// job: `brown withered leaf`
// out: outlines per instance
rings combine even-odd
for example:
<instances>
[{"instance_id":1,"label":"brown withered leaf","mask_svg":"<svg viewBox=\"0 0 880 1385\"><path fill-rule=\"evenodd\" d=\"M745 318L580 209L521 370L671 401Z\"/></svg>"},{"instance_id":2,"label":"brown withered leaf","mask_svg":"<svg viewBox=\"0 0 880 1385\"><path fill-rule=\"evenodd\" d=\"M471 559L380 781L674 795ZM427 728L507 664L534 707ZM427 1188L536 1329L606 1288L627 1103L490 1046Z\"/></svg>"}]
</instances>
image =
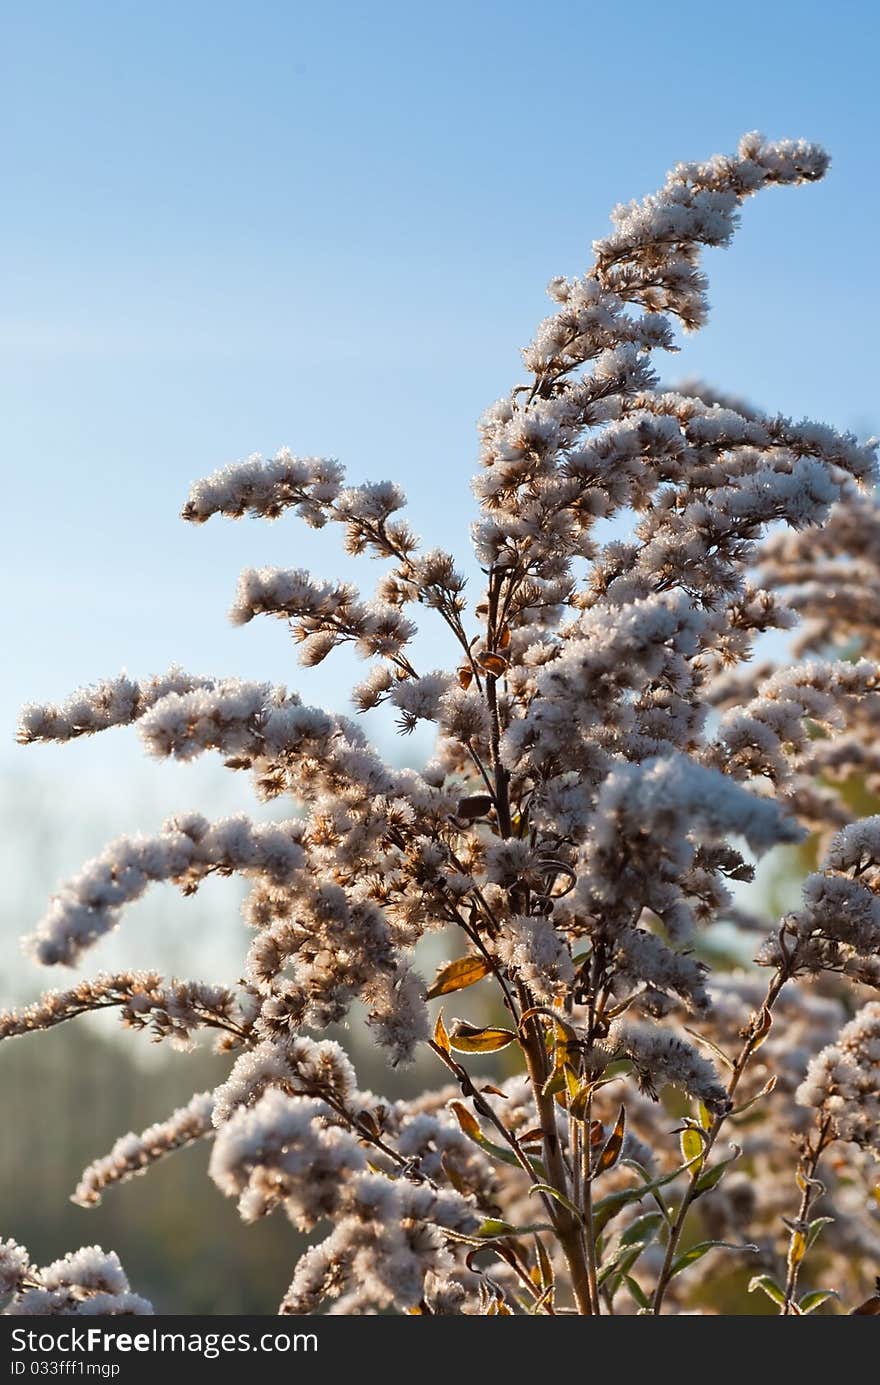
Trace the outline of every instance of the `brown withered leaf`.
<instances>
[{"instance_id":1,"label":"brown withered leaf","mask_svg":"<svg viewBox=\"0 0 880 1385\"><path fill-rule=\"evenodd\" d=\"M491 970L489 962L479 955L470 955L455 960L439 970L427 992L428 1000L471 986L485 977Z\"/></svg>"},{"instance_id":2,"label":"brown withered leaf","mask_svg":"<svg viewBox=\"0 0 880 1385\"><path fill-rule=\"evenodd\" d=\"M763 1045L770 1033L773 1021L772 1015L768 1007L764 1005L751 1032L753 1052Z\"/></svg>"},{"instance_id":3,"label":"brown withered leaf","mask_svg":"<svg viewBox=\"0 0 880 1385\"><path fill-rule=\"evenodd\" d=\"M461 688L466 691L470 686L473 680L473 671L470 665L464 664L458 670L458 681Z\"/></svg>"},{"instance_id":4,"label":"brown withered leaf","mask_svg":"<svg viewBox=\"0 0 880 1385\"><path fill-rule=\"evenodd\" d=\"M850 1315L863 1315L880 1316L880 1293L869 1298L860 1305L851 1311Z\"/></svg>"},{"instance_id":5,"label":"brown withered leaf","mask_svg":"<svg viewBox=\"0 0 880 1385\"><path fill-rule=\"evenodd\" d=\"M507 670L508 666L508 660L502 655L496 652L485 651L478 656L478 662L488 673L494 677L502 677Z\"/></svg>"},{"instance_id":6,"label":"brown withered leaf","mask_svg":"<svg viewBox=\"0 0 880 1385\"><path fill-rule=\"evenodd\" d=\"M463 798L457 803L456 816L466 821L471 821L487 814L493 806L493 798L487 794L475 794Z\"/></svg>"},{"instance_id":7,"label":"brown withered leaf","mask_svg":"<svg viewBox=\"0 0 880 1385\"><path fill-rule=\"evenodd\" d=\"M541 1142L545 1136L542 1127L533 1127L528 1130L518 1137L520 1144L524 1144Z\"/></svg>"},{"instance_id":8,"label":"brown withered leaf","mask_svg":"<svg viewBox=\"0 0 880 1385\"><path fill-rule=\"evenodd\" d=\"M621 1105L615 1125L600 1155L595 1172L600 1173L613 1167L620 1155L625 1137L626 1121L625 1108Z\"/></svg>"}]
</instances>

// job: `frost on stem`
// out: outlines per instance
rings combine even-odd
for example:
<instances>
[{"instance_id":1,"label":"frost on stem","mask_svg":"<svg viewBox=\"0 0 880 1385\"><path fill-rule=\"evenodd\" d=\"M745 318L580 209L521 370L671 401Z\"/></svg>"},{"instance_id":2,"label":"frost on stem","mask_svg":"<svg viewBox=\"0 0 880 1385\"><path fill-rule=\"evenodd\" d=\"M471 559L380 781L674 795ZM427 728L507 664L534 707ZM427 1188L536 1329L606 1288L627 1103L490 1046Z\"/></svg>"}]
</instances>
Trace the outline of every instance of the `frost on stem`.
<instances>
[{"instance_id":1,"label":"frost on stem","mask_svg":"<svg viewBox=\"0 0 880 1385\"><path fill-rule=\"evenodd\" d=\"M693 1198L700 1196L701 1234L759 1255L774 1274L793 1175L788 1142L808 1121L796 1090L835 1119L847 1152L821 1175L834 1228L826 1237L835 1284L854 1296L863 1289L859 1256L880 1255L880 1234L858 1210L875 1113L875 1005L847 1026L842 987L880 989L880 840L876 818L855 823L849 781L880 785L880 522L873 498L875 446L821 424L767 412L698 382L662 386L653 360L707 317L701 248L729 243L745 200L764 188L820 179L829 160L818 146L746 135L735 154L675 167L657 194L619 208L583 277L550 281L553 309L523 353L524 380L482 417L473 545L486 587L471 595L454 554L421 544L405 520L405 495L389 481L349 485L339 462L282 452L231 464L191 487L183 518L297 515L315 528L337 523L347 552L380 561L374 592L287 566L243 572L230 614L237 625L266 614L286 622L307 667L349 643L369 664L351 696L358 713L387 704L405 735L421 721L436 727L435 753L420 772L383 759L354 718L308 706L283 685L181 673L139 682L122 676L21 714L22 742L58 741L134 723L149 755L183 761L216 752L231 771L250 773L257 796L290 804L285 822L177 816L153 836L117 840L58 891L29 945L41 964L77 964L154 882L192 893L209 874L243 876L250 938L238 983L227 987L144 972L101 975L0 1017L0 1039L48 1028L88 1011L115 1007L126 1026L185 1047L209 1029L232 1063L223 1082L140 1134L127 1134L85 1170L74 1198L85 1206L185 1144L210 1141L210 1175L248 1221L280 1208L296 1226L324 1236L300 1258L279 1311L465 1313L631 1312L690 1303L676 1268ZM809 830L834 839L804 886L803 907L776 924L760 956L770 975L711 972L716 923L769 930L732 890L752 878L754 857ZM88 1251L41 1272L10 1242L0 1251L0 1283L14 1311L142 1311L108 1257ZM429 1040L448 1084L395 1103L361 1089L347 1054L319 1032L359 1007L389 1062L406 1062ZM412 952L432 930L446 930L453 961L432 981L432 998L472 985L496 999L481 1023L439 1023ZM420 612L457 648L452 668L416 668L413 641ZM752 659L757 636L791 629L808 660L786 669ZM670 1221L654 1225L640 1180L662 1177ZM487 1084L472 1055L499 1050L515 1075ZM743 1174L716 1165L716 1142L730 1121ZM669 1087L685 1124L673 1137ZM821 976L821 993L790 983Z\"/></svg>"}]
</instances>

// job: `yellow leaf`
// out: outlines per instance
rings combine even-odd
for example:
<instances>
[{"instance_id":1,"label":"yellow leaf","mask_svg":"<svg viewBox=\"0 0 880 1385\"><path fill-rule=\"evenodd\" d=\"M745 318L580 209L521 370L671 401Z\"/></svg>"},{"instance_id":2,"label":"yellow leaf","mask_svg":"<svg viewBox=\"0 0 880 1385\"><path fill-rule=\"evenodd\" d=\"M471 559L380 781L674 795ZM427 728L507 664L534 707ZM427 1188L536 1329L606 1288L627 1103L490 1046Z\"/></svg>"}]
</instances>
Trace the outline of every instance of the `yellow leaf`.
<instances>
[{"instance_id":1,"label":"yellow leaf","mask_svg":"<svg viewBox=\"0 0 880 1385\"><path fill-rule=\"evenodd\" d=\"M576 1092L572 1095L569 1107L569 1113L575 1120L584 1121L586 1117L586 1110L593 1088L593 1083L587 1082L580 1086Z\"/></svg>"},{"instance_id":2,"label":"yellow leaf","mask_svg":"<svg viewBox=\"0 0 880 1385\"><path fill-rule=\"evenodd\" d=\"M790 1268L800 1264L806 1254L807 1244L805 1234L801 1231L795 1231L792 1235L789 1247L788 1256L788 1264Z\"/></svg>"},{"instance_id":3,"label":"yellow leaf","mask_svg":"<svg viewBox=\"0 0 880 1385\"><path fill-rule=\"evenodd\" d=\"M450 1109L455 1116L463 1133L471 1139L479 1141L483 1138L478 1121L462 1102L456 1100L450 1103Z\"/></svg>"},{"instance_id":4,"label":"yellow leaf","mask_svg":"<svg viewBox=\"0 0 880 1385\"><path fill-rule=\"evenodd\" d=\"M456 960L439 970L427 993L428 1000L471 986L486 976L491 970L489 962L479 955L470 955Z\"/></svg>"},{"instance_id":5,"label":"yellow leaf","mask_svg":"<svg viewBox=\"0 0 880 1385\"><path fill-rule=\"evenodd\" d=\"M690 1164L697 1159L701 1162L694 1163L690 1175L695 1178L699 1173L703 1163L700 1159L704 1149L704 1142L700 1133L692 1127L688 1127L681 1132L680 1139L680 1144L683 1162Z\"/></svg>"},{"instance_id":6,"label":"yellow leaf","mask_svg":"<svg viewBox=\"0 0 880 1385\"><path fill-rule=\"evenodd\" d=\"M459 1052L476 1053L494 1052L504 1048L516 1040L516 1036L511 1030L495 1027L476 1027L459 1019L454 1021L449 1037L451 1047Z\"/></svg>"},{"instance_id":7,"label":"yellow leaf","mask_svg":"<svg viewBox=\"0 0 880 1385\"><path fill-rule=\"evenodd\" d=\"M564 1075L566 1087L570 1098L574 1097L578 1092L580 1084L580 1079L577 1073L570 1063L566 1062L564 1065Z\"/></svg>"},{"instance_id":8,"label":"yellow leaf","mask_svg":"<svg viewBox=\"0 0 880 1385\"><path fill-rule=\"evenodd\" d=\"M433 1042L447 1054L450 1050L449 1037L443 1021L442 1008L437 1016L433 1036Z\"/></svg>"}]
</instances>

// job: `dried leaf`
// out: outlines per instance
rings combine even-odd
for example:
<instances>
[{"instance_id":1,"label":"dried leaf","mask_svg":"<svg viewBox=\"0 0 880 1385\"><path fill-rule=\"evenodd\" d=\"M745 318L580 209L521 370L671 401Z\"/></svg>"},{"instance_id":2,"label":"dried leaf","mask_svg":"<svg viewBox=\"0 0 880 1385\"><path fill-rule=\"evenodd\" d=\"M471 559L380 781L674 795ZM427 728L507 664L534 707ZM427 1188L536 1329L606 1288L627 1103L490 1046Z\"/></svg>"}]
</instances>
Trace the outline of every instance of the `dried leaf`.
<instances>
[{"instance_id":1,"label":"dried leaf","mask_svg":"<svg viewBox=\"0 0 880 1385\"><path fill-rule=\"evenodd\" d=\"M555 1283L555 1276L549 1254L538 1236L535 1236L535 1242L538 1265L541 1278L541 1288L553 1287Z\"/></svg>"},{"instance_id":2,"label":"dried leaf","mask_svg":"<svg viewBox=\"0 0 880 1385\"><path fill-rule=\"evenodd\" d=\"M455 960L439 970L426 994L428 1000L469 987L484 978L491 970L490 962L478 955L469 955Z\"/></svg>"},{"instance_id":3,"label":"dried leaf","mask_svg":"<svg viewBox=\"0 0 880 1385\"><path fill-rule=\"evenodd\" d=\"M448 1054L450 1050L449 1037L444 1024L443 1019L442 1008L437 1016L433 1034L433 1042L441 1049Z\"/></svg>"},{"instance_id":4,"label":"dried leaf","mask_svg":"<svg viewBox=\"0 0 880 1385\"><path fill-rule=\"evenodd\" d=\"M777 1077L774 1073L767 1081L758 1093L753 1096L741 1105L733 1109L730 1114L732 1116L737 1116L748 1110L766 1096L774 1091L777 1081Z\"/></svg>"},{"instance_id":5,"label":"dried leaf","mask_svg":"<svg viewBox=\"0 0 880 1385\"><path fill-rule=\"evenodd\" d=\"M869 1298L860 1305L851 1311L850 1315L869 1315L871 1316L880 1315L880 1293Z\"/></svg>"},{"instance_id":6,"label":"dried leaf","mask_svg":"<svg viewBox=\"0 0 880 1385\"><path fill-rule=\"evenodd\" d=\"M498 653L487 651L482 653L478 657L478 661L483 668L493 677L498 677L503 676L508 667L508 660Z\"/></svg>"},{"instance_id":7,"label":"dried leaf","mask_svg":"<svg viewBox=\"0 0 880 1385\"><path fill-rule=\"evenodd\" d=\"M516 1035L508 1029L497 1027L478 1027L456 1018L449 1033L449 1040L451 1048L459 1052L474 1053L494 1052L504 1048L516 1040Z\"/></svg>"},{"instance_id":8,"label":"dried leaf","mask_svg":"<svg viewBox=\"0 0 880 1385\"><path fill-rule=\"evenodd\" d=\"M766 1005L763 1005L750 1034L752 1051L756 1051L765 1042L771 1031L773 1020L772 1014Z\"/></svg>"},{"instance_id":9,"label":"dried leaf","mask_svg":"<svg viewBox=\"0 0 880 1385\"><path fill-rule=\"evenodd\" d=\"M467 690L470 686L473 680L473 671L470 665L464 664L458 670L458 681L460 686L463 690Z\"/></svg>"},{"instance_id":10,"label":"dried leaf","mask_svg":"<svg viewBox=\"0 0 880 1385\"><path fill-rule=\"evenodd\" d=\"M469 1191L464 1181L447 1158L447 1154L445 1151L441 1157L441 1167L452 1187L461 1194L466 1196Z\"/></svg>"},{"instance_id":11,"label":"dried leaf","mask_svg":"<svg viewBox=\"0 0 880 1385\"><path fill-rule=\"evenodd\" d=\"M463 798L457 803L456 816L466 821L472 821L489 813L494 804L491 796L487 794L475 794Z\"/></svg>"},{"instance_id":12,"label":"dried leaf","mask_svg":"<svg viewBox=\"0 0 880 1385\"><path fill-rule=\"evenodd\" d=\"M533 1127L518 1137L520 1145L539 1142L543 1141L544 1133L541 1127Z\"/></svg>"},{"instance_id":13,"label":"dried leaf","mask_svg":"<svg viewBox=\"0 0 880 1385\"><path fill-rule=\"evenodd\" d=\"M625 1108L621 1104L615 1125L600 1155L596 1168L596 1174L602 1173L614 1166L620 1156L625 1136L626 1122Z\"/></svg>"},{"instance_id":14,"label":"dried leaf","mask_svg":"<svg viewBox=\"0 0 880 1385\"><path fill-rule=\"evenodd\" d=\"M576 1092L572 1095L569 1107L569 1114L578 1121L584 1121L586 1117L586 1110L594 1089L594 1083L588 1082L581 1085Z\"/></svg>"},{"instance_id":15,"label":"dried leaf","mask_svg":"<svg viewBox=\"0 0 880 1385\"><path fill-rule=\"evenodd\" d=\"M456 1100L450 1103L450 1109L456 1117L460 1127L465 1135L479 1143L482 1142L483 1137L478 1121L462 1102Z\"/></svg>"}]
</instances>

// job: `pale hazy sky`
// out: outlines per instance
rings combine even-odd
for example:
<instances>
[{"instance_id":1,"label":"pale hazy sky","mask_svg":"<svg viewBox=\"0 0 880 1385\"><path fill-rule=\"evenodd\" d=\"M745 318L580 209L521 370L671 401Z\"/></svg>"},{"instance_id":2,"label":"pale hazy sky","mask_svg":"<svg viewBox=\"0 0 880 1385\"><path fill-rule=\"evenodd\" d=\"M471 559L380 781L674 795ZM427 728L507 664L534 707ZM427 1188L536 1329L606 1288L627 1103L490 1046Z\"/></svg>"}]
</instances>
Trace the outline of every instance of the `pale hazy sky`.
<instances>
[{"instance_id":1,"label":"pale hazy sky","mask_svg":"<svg viewBox=\"0 0 880 1385\"><path fill-rule=\"evenodd\" d=\"M304 676L297 668L285 629L272 621L233 631L224 620L239 567L274 563L311 567L324 576L362 569L342 560L337 542L289 521L271 527L215 521L199 530L176 517L191 479L254 450L335 454L354 480L392 477L404 482L419 529L466 553L475 418L521 376L517 352L547 308L543 286L556 273L579 273L612 205L661 183L668 165L733 147L743 129L825 141L835 160L829 180L817 187L768 193L745 208L744 225L732 249L707 256L713 306L711 326L691 341L668 374L699 373L771 407L869 431L875 427L878 9L871 3L0 3L4 291L1 306L5 674L0 692L6 788L36 774L45 803L124 802L128 826L140 808L154 827L153 790L164 767L132 780L135 740L126 734L56 752L11 746L15 709L26 699L58 697L80 683L127 667L134 674L161 670L174 659L195 670L287 680L313 700L344 706L349 667L343 659ZM213 795L216 775L165 778L154 793L184 806Z\"/></svg>"}]
</instances>

